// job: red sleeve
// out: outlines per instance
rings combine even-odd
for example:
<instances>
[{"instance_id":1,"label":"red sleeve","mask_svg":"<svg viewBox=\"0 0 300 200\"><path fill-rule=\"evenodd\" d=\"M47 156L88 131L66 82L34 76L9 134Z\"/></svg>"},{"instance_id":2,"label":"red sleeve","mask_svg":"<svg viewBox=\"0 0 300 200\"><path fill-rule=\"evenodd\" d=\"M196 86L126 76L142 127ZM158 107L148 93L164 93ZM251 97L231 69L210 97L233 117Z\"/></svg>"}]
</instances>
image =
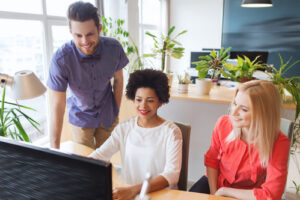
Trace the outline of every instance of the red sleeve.
<instances>
[{"instance_id":1,"label":"red sleeve","mask_svg":"<svg viewBox=\"0 0 300 200\"><path fill-rule=\"evenodd\" d=\"M229 117L227 116L223 116L218 119L218 120L213 131L211 142L211 145L208 151L206 152L204 160L204 164L208 167L213 167L211 168L219 169L219 164L221 153L221 134L223 134L224 130L226 133L226 125L229 119ZM225 128L224 126L225 124Z\"/></svg>"},{"instance_id":2,"label":"red sleeve","mask_svg":"<svg viewBox=\"0 0 300 200\"><path fill-rule=\"evenodd\" d=\"M257 200L269 199L274 200L280 200L282 195L284 191L285 186L287 177L287 171L289 151L290 143L287 137L281 133L275 144L273 148L272 160L271 158L267 167L267 174L265 183L261 184L261 188L255 188L254 191L254 195L256 196Z\"/></svg>"}]
</instances>

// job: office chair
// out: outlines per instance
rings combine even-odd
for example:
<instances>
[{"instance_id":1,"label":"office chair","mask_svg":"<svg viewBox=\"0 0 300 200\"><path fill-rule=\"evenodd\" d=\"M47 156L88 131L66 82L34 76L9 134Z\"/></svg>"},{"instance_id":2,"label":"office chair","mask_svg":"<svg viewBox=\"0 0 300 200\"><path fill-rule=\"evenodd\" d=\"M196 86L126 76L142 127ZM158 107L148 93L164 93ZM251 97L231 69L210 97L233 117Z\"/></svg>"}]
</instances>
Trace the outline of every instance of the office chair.
<instances>
[{"instance_id":1,"label":"office chair","mask_svg":"<svg viewBox=\"0 0 300 200\"><path fill-rule=\"evenodd\" d=\"M178 185L178 189L181 190L186 191L187 189L188 168L189 150L190 138L191 126L183 124L178 122L174 122L180 129L182 133L182 137L183 141L182 146L182 165L181 169L180 174Z\"/></svg>"},{"instance_id":2,"label":"office chair","mask_svg":"<svg viewBox=\"0 0 300 200\"><path fill-rule=\"evenodd\" d=\"M291 146L293 137L293 133L294 123L291 121L287 119L283 118L281 118L280 127L280 128L282 132L283 133L289 138L290 142L290 148L291 150ZM289 154L288 163L288 167L289 169L290 156ZM285 199L286 199L285 195L285 191L282 198ZM285 190L286 192L286 187Z\"/></svg>"},{"instance_id":3,"label":"office chair","mask_svg":"<svg viewBox=\"0 0 300 200\"><path fill-rule=\"evenodd\" d=\"M280 126L282 133L283 133L288 137L291 142L292 142L292 138L294 123L291 121L287 119L283 118L281 118Z\"/></svg>"}]
</instances>

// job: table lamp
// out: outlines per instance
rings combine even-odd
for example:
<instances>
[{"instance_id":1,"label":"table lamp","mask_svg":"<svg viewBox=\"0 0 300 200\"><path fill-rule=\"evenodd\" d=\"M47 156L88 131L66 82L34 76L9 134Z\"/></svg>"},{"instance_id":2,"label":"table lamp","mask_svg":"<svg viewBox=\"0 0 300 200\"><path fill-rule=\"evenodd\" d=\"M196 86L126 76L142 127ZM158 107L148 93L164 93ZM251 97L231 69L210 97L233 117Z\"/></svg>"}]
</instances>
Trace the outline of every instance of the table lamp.
<instances>
[{"instance_id":1,"label":"table lamp","mask_svg":"<svg viewBox=\"0 0 300 200\"><path fill-rule=\"evenodd\" d=\"M244 7L254 7L252 8L257 7L272 7L272 0L243 0L241 6Z\"/></svg>"},{"instance_id":2,"label":"table lamp","mask_svg":"<svg viewBox=\"0 0 300 200\"><path fill-rule=\"evenodd\" d=\"M16 72L14 76L12 77L8 75L0 73L0 85L1 87L10 86L9 96L14 99L19 100L24 100L34 98L39 96L43 94L46 90L46 88L36 76L32 71L26 70L21 70L23 71Z\"/></svg>"}]
</instances>

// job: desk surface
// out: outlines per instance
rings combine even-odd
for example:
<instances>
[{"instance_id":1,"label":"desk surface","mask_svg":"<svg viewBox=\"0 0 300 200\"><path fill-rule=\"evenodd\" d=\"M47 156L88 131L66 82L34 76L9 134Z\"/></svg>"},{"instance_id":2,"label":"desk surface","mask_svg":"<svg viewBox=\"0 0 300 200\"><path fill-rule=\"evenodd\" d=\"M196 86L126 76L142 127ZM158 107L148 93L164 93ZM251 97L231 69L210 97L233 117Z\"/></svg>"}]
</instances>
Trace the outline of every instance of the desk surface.
<instances>
[{"instance_id":1,"label":"desk surface","mask_svg":"<svg viewBox=\"0 0 300 200\"><path fill-rule=\"evenodd\" d=\"M160 199L169 200L222 200L235 200L231 198L222 197L211 195L197 193L181 191L179 190L174 190L164 189L159 191L153 192L149 194L152 200L162 200ZM84 145L79 144L71 141L68 141L61 144L61 151L69 153L71 153L82 156L87 156L94 151L93 150L93 149ZM117 176L117 172L113 169L112 173L113 179L113 187L119 187L126 186L127 184L120 180ZM119 154L115 154L112 160L112 163L121 163L117 160L119 160Z\"/></svg>"},{"instance_id":2,"label":"desk surface","mask_svg":"<svg viewBox=\"0 0 300 200\"><path fill-rule=\"evenodd\" d=\"M178 93L176 84L173 84L172 88L171 89L171 97L172 99L185 100L195 101L217 103L230 104L233 98L235 92L235 88L231 87L232 88L225 86L216 86L214 85L211 90L209 95L200 95L196 93L196 89L195 85L191 84L190 84L188 89L188 93L182 94L183 93ZM296 109L295 104L291 103L285 103L284 105L283 103L283 108L288 109ZM287 97L291 98L293 97L289 96Z\"/></svg>"}]
</instances>

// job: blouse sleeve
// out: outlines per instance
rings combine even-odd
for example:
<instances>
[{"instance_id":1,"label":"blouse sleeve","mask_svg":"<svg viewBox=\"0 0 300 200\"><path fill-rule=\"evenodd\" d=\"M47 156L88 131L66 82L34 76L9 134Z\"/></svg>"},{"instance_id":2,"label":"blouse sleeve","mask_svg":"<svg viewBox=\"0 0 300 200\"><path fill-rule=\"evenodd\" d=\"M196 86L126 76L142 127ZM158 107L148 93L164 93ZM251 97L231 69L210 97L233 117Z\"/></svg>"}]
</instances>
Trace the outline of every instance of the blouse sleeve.
<instances>
[{"instance_id":1,"label":"blouse sleeve","mask_svg":"<svg viewBox=\"0 0 300 200\"><path fill-rule=\"evenodd\" d=\"M222 127L222 122L223 122L225 117L221 117L217 122L213 131L210 148L208 150L205 155L204 159L204 163L207 167L211 167L217 169L219 169L220 155L221 144L220 137L220 130Z\"/></svg>"},{"instance_id":2,"label":"blouse sleeve","mask_svg":"<svg viewBox=\"0 0 300 200\"><path fill-rule=\"evenodd\" d=\"M182 135L180 130L177 126L173 131L169 140L167 143L166 162L166 164L164 170L160 175L164 177L168 182L169 183L169 187L172 188L177 187L177 185L179 178L181 168L182 158Z\"/></svg>"},{"instance_id":3,"label":"blouse sleeve","mask_svg":"<svg viewBox=\"0 0 300 200\"><path fill-rule=\"evenodd\" d=\"M254 195L256 196L257 200L269 199L276 200L280 200L282 195L283 194L286 182L289 151L289 147L290 147L288 138L284 136L280 136L282 137L275 143L273 150L272 158L271 158L267 167L267 173L266 180L261 186L261 188L255 188L254 191Z\"/></svg>"},{"instance_id":4,"label":"blouse sleeve","mask_svg":"<svg viewBox=\"0 0 300 200\"><path fill-rule=\"evenodd\" d=\"M120 139L121 131L119 124L113 131L110 137L98 148L92 153L89 156L89 157L100 160L109 161L114 154L120 149Z\"/></svg>"}]
</instances>

